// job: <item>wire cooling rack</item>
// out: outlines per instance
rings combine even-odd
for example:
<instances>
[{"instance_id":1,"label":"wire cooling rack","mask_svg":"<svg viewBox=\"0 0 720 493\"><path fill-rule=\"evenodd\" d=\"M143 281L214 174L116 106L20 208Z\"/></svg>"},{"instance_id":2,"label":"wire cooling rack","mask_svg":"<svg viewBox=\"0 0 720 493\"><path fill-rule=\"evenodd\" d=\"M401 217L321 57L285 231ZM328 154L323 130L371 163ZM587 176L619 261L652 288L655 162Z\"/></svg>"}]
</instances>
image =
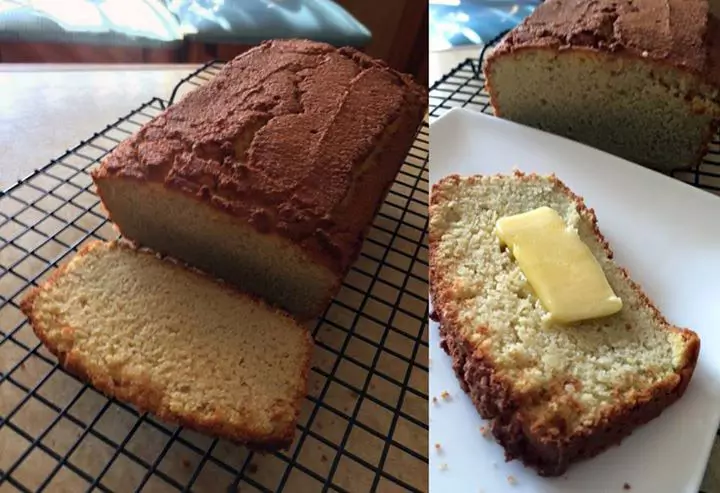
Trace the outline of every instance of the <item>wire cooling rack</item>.
<instances>
[{"instance_id":1,"label":"wire cooling rack","mask_svg":"<svg viewBox=\"0 0 720 493\"><path fill-rule=\"evenodd\" d=\"M486 51L484 49L479 59L466 59L435 83L430 89L430 119L434 120L453 108L460 107L470 108L488 114L493 114L488 95L484 88L485 80L479 67ZM720 194L720 135L716 134L712 141L708 152L700 164L688 169L676 169L670 174L674 177L703 189Z\"/></svg>"},{"instance_id":2,"label":"wire cooling rack","mask_svg":"<svg viewBox=\"0 0 720 493\"><path fill-rule=\"evenodd\" d=\"M266 455L167 424L124 403L110 400L62 370L54 357L41 346L18 307L23 296L89 240L116 238L116 233L99 206L88 172L120 142L158 114L181 93L211 79L223 65L215 63L204 66L178 84L169 101L155 98L114 122L4 192L0 197L0 492L160 492L183 491L212 492L312 492L425 491L427 487L427 379L428 367L427 320L427 284L428 126L424 124L368 236L359 259L343 283L341 291L314 327L315 351L307 397L304 403L291 450Z\"/></svg>"},{"instance_id":3,"label":"wire cooling rack","mask_svg":"<svg viewBox=\"0 0 720 493\"><path fill-rule=\"evenodd\" d=\"M467 108L493 115L488 95L484 88L485 80L480 69L482 62L487 51L487 46L481 50L479 59L467 59L459 64L431 86L429 96L429 112L430 122L452 109L460 107ZM708 153L700 164L690 169L672 171L672 176L703 189L720 194L720 135L716 134L711 145ZM703 485L699 493L720 493L720 470L716 471L708 467ZM720 429L718 431L709 464L720 463ZM502 33L488 45L489 47L506 34Z\"/></svg>"}]
</instances>

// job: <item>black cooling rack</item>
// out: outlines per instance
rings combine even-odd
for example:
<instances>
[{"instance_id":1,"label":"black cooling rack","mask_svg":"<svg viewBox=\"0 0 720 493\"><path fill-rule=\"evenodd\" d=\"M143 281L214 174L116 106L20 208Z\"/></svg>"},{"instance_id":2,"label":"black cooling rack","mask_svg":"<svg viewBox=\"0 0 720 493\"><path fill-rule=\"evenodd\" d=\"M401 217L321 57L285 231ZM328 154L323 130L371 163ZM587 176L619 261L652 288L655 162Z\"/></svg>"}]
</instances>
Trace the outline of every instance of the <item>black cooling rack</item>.
<instances>
[{"instance_id":1,"label":"black cooling rack","mask_svg":"<svg viewBox=\"0 0 720 493\"><path fill-rule=\"evenodd\" d=\"M466 59L439 80L431 87L430 96L430 120L437 119L452 108L463 107L469 108L489 114L493 114L488 95L484 88L485 80L479 67L486 51L483 50L479 59ZM671 176L703 189L716 193L720 193L720 134L716 134L711 144L708 152L700 164L688 169L677 169L671 172Z\"/></svg>"},{"instance_id":2,"label":"black cooling rack","mask_svg":"<svg viewBox=\"0 0 720 493\"><path fill-rule=\"evenodd\" d=\"M165 423L126 404L108 399L65 372L37 340L18 307L23 296L89 240L117 237L100 206L88 173L114 147L173 102L180 93L213 78L223 64L211 62L181 81L168 101L154 98L96 133L0 195L0 492L158 491L236 491L287 492L424 491L427 487L427 284L428 126L424 124L364 244L361 256L345 280L341 291L313 329L316 346L307 397L290 451L263 455Z\"/></svg>"}]
</instances>

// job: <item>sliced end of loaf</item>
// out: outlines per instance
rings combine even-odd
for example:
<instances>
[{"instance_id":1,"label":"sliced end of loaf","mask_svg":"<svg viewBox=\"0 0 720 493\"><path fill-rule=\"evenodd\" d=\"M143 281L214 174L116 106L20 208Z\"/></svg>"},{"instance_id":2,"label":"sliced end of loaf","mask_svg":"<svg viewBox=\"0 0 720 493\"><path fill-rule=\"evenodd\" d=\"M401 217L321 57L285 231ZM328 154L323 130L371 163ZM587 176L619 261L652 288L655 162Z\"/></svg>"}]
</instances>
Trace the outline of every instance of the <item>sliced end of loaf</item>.
<instances>
[{"instance_id":1,"label":"sliced end of loaf","mask_svg":"<svg viewBox=\"0 0 720 493\"><path fill-rule=\"evenodd\" d=\"M701 160L717 127L720 110L715 99L716 90L708 87L700 77L672 66L619 53L606 53L586 48L559 50L541 46L528 46L512 50L501 50L489 58L485 68L487 87L495 113L500 117L575 140L639 164L667 172L679 167L688 167Z\"/></svg>"},{"instance_id":2,"label":"sliced end of loaf","mask_svg":"<svg viewBox=\"0 0 720 493\"><path fill-rule=\"evenodd\" d=\"M289 447L293 440L296 421L305 395L312 348L310 333L286 315L249 296L240 293L198 272L119 242L96 242L85 247L69 262L54 272L48 281L30 293L21 305L39 339L57 357L63 367L107 395L129 403L160 418L195 430L267 450Z\"/></svg>"},{"instance_id":3,"label":"sliced end of loaf","mask_svg":"<svg viewBox=\"0 0 720 493\"><path fill-rule=\"evenodd\" d=\"M299 246L275 234L263 233L223 211L180 191L171 189L160 184L126 178L108 178L102 175L94 175L94 180L103 203L113 222L125 237L143 246L173 257L212 274L246 291L257 295L305 320L311 319L321 314L339 288L340 278L319 262L314 262Z\"/></svg>"},{"instance_id":4,"label":"sliced end of loaf","mask_svg":"<svg viewBox=\"0 0 720 493\"><path fill-rule=\"evenodd\" d=\"M595 213L556 178L518 173L512 176L447 177L433 187L430 208L430 272L432 304L441 327L442 348L452 357L455 374L482 416L493 421L493 433L510 458L519 458L545 476L561 475L573 461L594 456L631 433L634 428L650 420L682 396L692 376L699 355L700 341L695 332L671 326L628 274L612 261L612 252L598 229ZM575 227L598 259L615 292L623 299L625 307L619 314L600 320L584 322L569 328L542 322L546 313L537 299L523 289L524 277L506 250L501 249L491 229L498 217L527 211L544 205L550 205Z\"/></svg>"}]
</instances>

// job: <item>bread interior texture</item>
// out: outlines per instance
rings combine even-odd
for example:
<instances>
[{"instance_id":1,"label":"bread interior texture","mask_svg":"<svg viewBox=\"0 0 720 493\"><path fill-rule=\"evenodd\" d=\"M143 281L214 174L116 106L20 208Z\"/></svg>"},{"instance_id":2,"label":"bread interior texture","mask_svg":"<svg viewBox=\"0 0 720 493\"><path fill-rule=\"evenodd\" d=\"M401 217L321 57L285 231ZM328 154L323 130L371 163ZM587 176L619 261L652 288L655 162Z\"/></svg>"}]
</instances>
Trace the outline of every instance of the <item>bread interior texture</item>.
<instances>
[{"instance_id":1,"label":"bread interior texture","mask_svg":"<svg viewBox=\"0 0 720 493\"><path fill-rule=\"evenodd\" d=\"M165 254L170 254L191 265L229 282L241 289L256 295L303 318L308 318L322 310L336 290L338 281L330 270L309 260L300 248L277 236L259 233L249 226L224 213L179 192L166 189L160 184L142 183L132 180L98 180L98 187L115 223L122 226L121 233L142 245Z\"/></svg>"},{"instance_id":2,"label":"bread interior texture","mask_svg":"<svg viewBox=\"0 0 720 493\"><path fill-rule=\"evenodd\" d=\"M548 49L523 49L511 54L503 55L488 64L487 75L495 109L501 117L578 141L637 163L665 171L694 164L702 157L720 112L711 90L680 70L616 55L577 50L558 53Z\"/></svg>"},{"instance_id":3,"label":"bread interior texture","mask_svg":"<svg viewBox=\"0 0 720 493\"><path fill-rule=\"evenodd\" d=\"M80 367L94 379L110 379L100 387L106 391L123 387L132 399L145 402L145 407L166 416L180 416L211 427L217 422L232 430L229 434L239 439L261 440L263 436L283 436L291 434L298 402L304 396L306 371L311 344L307 332L288 317L280 315L254 300L219 285L214 280L160 260L150 254L139 254L128 248L97 246L83 255L76 255L65 272L38 293L33 302L34 324L49 345L68 355L65 360L72 366Z\"/></svg>"}]
</instances>

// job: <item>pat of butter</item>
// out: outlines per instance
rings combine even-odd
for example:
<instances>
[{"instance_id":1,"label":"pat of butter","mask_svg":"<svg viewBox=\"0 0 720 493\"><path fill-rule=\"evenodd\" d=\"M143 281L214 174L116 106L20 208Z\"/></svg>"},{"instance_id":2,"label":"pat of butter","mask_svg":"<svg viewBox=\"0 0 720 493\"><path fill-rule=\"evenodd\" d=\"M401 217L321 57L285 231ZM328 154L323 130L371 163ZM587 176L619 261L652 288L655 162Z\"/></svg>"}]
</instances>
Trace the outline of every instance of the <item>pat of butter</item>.
<instances>
[{"instance_id":1,"label":"pat of butter","mask_svg":"<svg viewBox=\"0 0 720 493\"><path fill-rule=\"evenodd\" d=\"M549 207L543 207L524 213L502 218L496 222L496 233L502 243L510 248L519 266L539 299L554 321L562 323L569 323L612 315L622 309L622 300L615 295L601 267L589 248L581 239L576 231L568 227L558 213Z\"/></svg>"}]
</instances>

